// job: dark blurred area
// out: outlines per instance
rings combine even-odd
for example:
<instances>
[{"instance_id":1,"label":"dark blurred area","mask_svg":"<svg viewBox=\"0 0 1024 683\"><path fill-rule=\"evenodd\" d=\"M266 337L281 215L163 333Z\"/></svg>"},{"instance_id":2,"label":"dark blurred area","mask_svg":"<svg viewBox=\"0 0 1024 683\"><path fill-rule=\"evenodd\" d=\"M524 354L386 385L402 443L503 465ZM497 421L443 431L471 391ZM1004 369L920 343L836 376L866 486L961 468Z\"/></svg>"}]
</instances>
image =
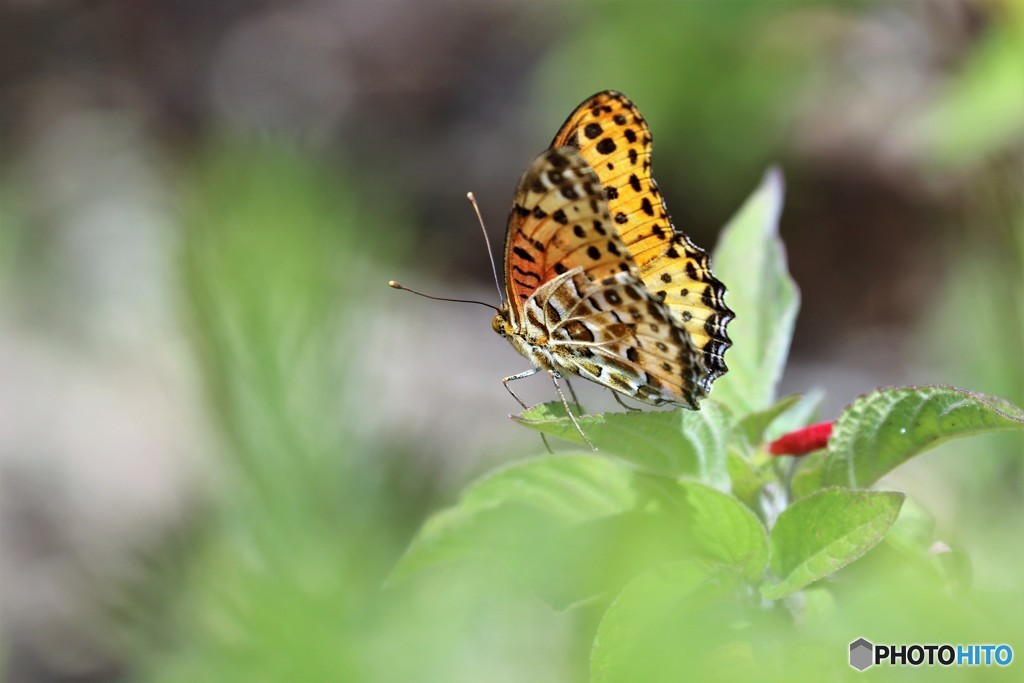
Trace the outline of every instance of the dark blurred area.
<instances>
[{"instance_id":1,"label":"dark blurred area","mask_svg":"<svg viewBox=\"0 0 1024 683\"><path fill-rule=\"evenodd\" d=\"M464 193L474 191L495 244L520 173L577 104L598 89L621 89L637 103L654 129L656 174L678 225L707 249L771 164L783 168L788 188L781 229L803 301L784 390L825 389L824 418L876 385L946 382L1024 403L1024 11L1014 0L630 2L170 0L0 0L0 459L2 663L7 681L198 680L245 680L245 668L207 666L170 615L178 594L152 578L152 567L185 563L208 540L223 499L251 501L228 509L302 510L317 494L282 503L268 481L325 487L315 518L344 517L372 559L331 596L349 606L351 585L376 585L416 525L472 473L539 448L536 438L505 419L516 408L498 382L526 363L488 330L488 317L477 310L407 298L384 287L390 276L435 294L495 300L490 267ZM1021 460L1007 457L967 471L950 459L903 482L952 520L964 488L1021 506ZM137 643L112 625L109 594L138 583L167 596ZM486 680L475 659L444 680ZM991 450L1020 456L1020 440L993 441ZM539 380L523 397L550 401L547 384ZM212 630L230 641L238 633L214 619ZM515 661L520 652L508 647L494 661Z\"/></svg>"}]
</instances>

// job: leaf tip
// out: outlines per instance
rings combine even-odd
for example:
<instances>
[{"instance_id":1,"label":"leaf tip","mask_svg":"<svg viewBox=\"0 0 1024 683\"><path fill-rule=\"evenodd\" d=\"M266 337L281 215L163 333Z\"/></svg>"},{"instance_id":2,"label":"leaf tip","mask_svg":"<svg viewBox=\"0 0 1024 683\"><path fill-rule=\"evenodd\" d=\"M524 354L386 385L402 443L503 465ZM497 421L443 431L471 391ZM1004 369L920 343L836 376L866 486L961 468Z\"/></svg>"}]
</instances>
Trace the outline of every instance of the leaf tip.
<instances>
[{"instance_id":1,"label":"leaf tip","mask_svg":"<svg viewBox=\"0 0 1024 683\"><path fill-rule=\"evenodd\" d=\"M763 184L777 194L781 196L785 189L785 181L784 174L780 166L776 165L772 165L766 170L764 175Z\"/></svg>"}]
</instances>

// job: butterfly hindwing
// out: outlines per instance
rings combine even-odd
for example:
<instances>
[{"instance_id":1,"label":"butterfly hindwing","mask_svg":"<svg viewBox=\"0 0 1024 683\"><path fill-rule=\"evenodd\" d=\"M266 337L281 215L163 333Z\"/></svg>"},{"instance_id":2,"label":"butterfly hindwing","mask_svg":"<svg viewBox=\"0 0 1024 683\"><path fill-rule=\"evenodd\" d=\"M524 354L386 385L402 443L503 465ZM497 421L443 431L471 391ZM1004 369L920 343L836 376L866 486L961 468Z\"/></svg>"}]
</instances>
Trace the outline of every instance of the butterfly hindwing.
<instances>
[{"instance_id":1,"label":"butterfly hindwing","mask_svg":"<svg viewBox=\"0 0 1024 683\"><path fill-rule=\"evenodd\" d=\"M707 253L695 245L673 225L667 206L652 175L651 160L652 136L646 121L634 104L619 92L603 91L583 102L567 119L552 142L552 147L570 146L579 149L581 155L593 168L605 189L611 221L637 264L641 280L654 295L664 301L673 316L688 332L706 370L705 389L709 389L714 379L727 370L722 356L731 343L725 328L734 315L724 302L725 287L711 272Z\"/></svg>"},{"instance_id":2,"label":"butterfly hindwing","mask_svg":"<svg viewBox=\"0 0 1024 683\"><path fill-rule=\"evenodd\" d=\"M591 279L580 269L575 269L544 285L527 303L527 316L536 330L548 338L547 347L559 366L616 391L650 404L681 403L696 408L696 398L704 395L698 353L684 330L673 321L666 306L654 296L631 274L623 272L598 280Z\"/></svg>"}]
</instances>

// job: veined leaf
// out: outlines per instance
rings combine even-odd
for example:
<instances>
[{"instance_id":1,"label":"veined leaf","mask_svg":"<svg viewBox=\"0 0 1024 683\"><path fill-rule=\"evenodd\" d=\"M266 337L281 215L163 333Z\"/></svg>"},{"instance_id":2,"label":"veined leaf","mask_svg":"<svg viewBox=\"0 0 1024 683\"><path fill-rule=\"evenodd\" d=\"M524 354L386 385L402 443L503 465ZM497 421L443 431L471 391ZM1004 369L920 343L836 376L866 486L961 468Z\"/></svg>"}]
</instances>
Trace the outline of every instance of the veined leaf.
<instances>
[{"instance_id":1,"label":"veined leaf","mask_svg":"<svg viewBox=\"0 0 1024 683\"><path fill-rule=\"evenodd\" d=\"M823 490L796 502L780 515L770 537L771 558L770 563L772 570L780 579L778 584L762 587L762 594L769 599L779 599L831 574L860 557L878 543L896 519L904 498L904 494L832 488Z\"/></svg>"},{"instance_id":2,"label":"veined leaf","mask_svg":"<svg viewBox=\"0 0 1024 683\"><path fill-rule=\"evenodd\" d=\"M925 386L882 389L859 398L842 413L834 425L826 456L819 460L821 471L821 486L837 485L852 487L868 487L900 464L946 440L966 436L1003 431L1024 431L1024 411L1001 399L945 386Z\"/></svg>"},{"instance_id":3,"label":"veined leaf","mask_svg":"<svg viewBox=\"0 0 1024 683\"><path fill-rule=\"evenodd\" d=\"M726 491L729 485L725 454L731 421L729 411L715 401L706 400L699 411L683 410L653 412L609 413L581 416L577 418L586 435L600 451L620 457L649 472L672 477L688 476ZM584 441L559 403L548 403L533 408L513 419L538 431L580 444Z\"/></svg>"},{"instance_id":4,"label":"veined leaf","mask_svg":"<svg viewBox=\"0 0 1024 683\"><path fill-rule=\"evenodd\" d=\"M729 372L716 381L713 395L738 415L766 409L774 402L776 386L786 362L794 323L799 306L799 293L787 269L785 251L777 231L783 202L783 179L778 169L771 169L766 174L762 183L724 230L711 262L716 274L727 288L726 302L737 316L728 327L729 336L738 342L725 354Z\"/></svg>"}]
</instances>

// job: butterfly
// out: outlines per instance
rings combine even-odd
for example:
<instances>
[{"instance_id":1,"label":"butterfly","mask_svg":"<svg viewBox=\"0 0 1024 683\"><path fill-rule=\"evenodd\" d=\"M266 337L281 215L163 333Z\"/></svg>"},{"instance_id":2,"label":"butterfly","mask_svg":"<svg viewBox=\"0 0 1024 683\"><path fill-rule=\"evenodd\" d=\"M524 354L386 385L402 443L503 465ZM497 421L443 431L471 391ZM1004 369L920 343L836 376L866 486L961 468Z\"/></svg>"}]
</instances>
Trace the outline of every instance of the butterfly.
<instances>
[{"instance_id":1,"label":"butterfly","mask_svg":"<svg viewBox=\"0 0 1024 683\"><path fill-rule=\"evenodd\" d=\"M568 117L549 147L529 165L518 185L507 225L504 254L505 297L491 327L532 363L533 369L502 380L523 407L507 382L547 370L555 380L564 374L577 375L652 406L675 404L696 410L715 379L727 371L723 356L731 343L725 328L734 315L724 302L725 287L710 271L709 256L673 225L665 203L651 173L651 131L638 109L621 93L606 90L587 99Z\"/></svg>"}]
</instances>

